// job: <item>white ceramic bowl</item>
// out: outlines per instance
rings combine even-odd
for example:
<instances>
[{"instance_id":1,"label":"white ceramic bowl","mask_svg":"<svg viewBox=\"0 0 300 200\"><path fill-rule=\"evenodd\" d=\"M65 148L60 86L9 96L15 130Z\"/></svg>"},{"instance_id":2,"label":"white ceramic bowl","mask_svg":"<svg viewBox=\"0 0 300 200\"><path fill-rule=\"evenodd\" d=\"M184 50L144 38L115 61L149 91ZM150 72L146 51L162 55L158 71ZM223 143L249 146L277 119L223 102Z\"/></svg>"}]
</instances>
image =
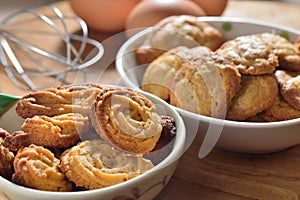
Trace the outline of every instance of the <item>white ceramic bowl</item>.
<instances>
[{"instance_id":1,"label":"white ceramic bowl","mask_svg":"<svg viewBox=\"0 0 300 200\"><path fill-rule=\"evenodd\" d=\"M277 122L259 123L241 122L216 119L196 114L176 108L182 116L187 128L187 144L191 143L195 137L205 138L199 154L200 158L204 156L215 146L223 149L241 152L254 153L262 153L278 151L300 143L300 119ZM238 36L266 32L283 35L289 37L290 41L295 41L300 35L300 31L273 24L250 20L236 18L216 17L200 17L205 22L207 22L221 31L226 40L232 39ZM116 68L124 84L130 88L140 89L142 79L145 68L137 65L134 50L143 43L145 36L151 31L151 27L138 33L126 41L119 50L116 59Z\"/></svg>"},{"instance_id":2,"label":"white ceramic bowl","mask_svg":"<svg viewBox=\"0 0 300 200\"><path fill-rule=\"evenodd\" d=\"M1 177L0 178L0 199L25 200L52 200L56 199L63 200L97 200L101 199L105 200L122 199L134 199L135 195L140 195L139 199L143 199L147 200L152 199L161 191L170 179L178 163L178 160L184 151L186 136L186 132L184 123L181 117L176 110L163 101L153 95L141 92L156 104L158 114L165 114L174 118L176 122L177 135L176 135L172 149L168 156L153 168L145 173L139 176L125 182L112 186L100 189L86 191L66 192L51 192L32 189L17 185ZM23 121L16 113L14 107L12 107L0 117L0 127L12 132L18 130Z\"/></svg>"}]
</instances>

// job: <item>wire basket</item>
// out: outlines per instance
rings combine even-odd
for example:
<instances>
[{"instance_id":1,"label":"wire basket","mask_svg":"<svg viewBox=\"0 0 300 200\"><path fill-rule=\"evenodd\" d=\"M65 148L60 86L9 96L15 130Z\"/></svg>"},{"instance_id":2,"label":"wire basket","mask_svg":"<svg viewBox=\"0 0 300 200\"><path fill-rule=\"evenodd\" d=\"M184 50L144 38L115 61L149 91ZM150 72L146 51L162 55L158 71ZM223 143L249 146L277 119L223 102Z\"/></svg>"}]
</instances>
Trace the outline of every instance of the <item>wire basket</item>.
<instances>
[{"instance_id":1,"label":"wire basket","mask_svg":"<svg viewBox=\"0 0 300 200\"><path fill-rule=\"evenodd\" d=\"M68 73L74 76L74 72L84 69L96 63L104 55L104 49L101 43L88 37L88 31L87 26L83 20L75 16L64 16L58 8L51 4L41 7L23 10L12 14L3 20L0 25L0 62L5 72L14 85L23 90L29 90L34 91L51 86L53 83L62 82L60 83L71 84L67 79ZM75 33L70 27L75 27L74 23L78 28Z\"/></svg>"}]
</instances>

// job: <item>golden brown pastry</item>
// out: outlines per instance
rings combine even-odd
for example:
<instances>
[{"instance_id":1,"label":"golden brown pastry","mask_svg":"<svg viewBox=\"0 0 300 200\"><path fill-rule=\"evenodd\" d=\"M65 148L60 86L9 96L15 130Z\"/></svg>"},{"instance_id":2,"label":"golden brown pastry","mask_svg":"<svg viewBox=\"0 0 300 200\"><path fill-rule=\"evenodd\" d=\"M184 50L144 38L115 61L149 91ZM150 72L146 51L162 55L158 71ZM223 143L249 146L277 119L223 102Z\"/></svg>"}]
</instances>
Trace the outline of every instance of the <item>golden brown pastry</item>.
<instances>
[{"instance_id":1,"label":"golden brown pastry","mask_svg":"<svg viewBox=\"0 0 300 200\"><path fill-rule=\"evenodd\" d=\"M231 106L227 115L227 119L234 120L244 120L251 117L255 116L260 113L267 109L273 104L275 100L278 95L278 88L277 81L273 73L266 75L255 75L257 76L249 75L242 75L241 89L238 91L237 95L233 98L233 102Z\"/></svg>"},{"instance_id":2,"label":"golden brown pastry","mask_svg":"<svg viewBox=\"0 0 300 200\"><path fill-rule=\"evenodd\" d=\"M140 155L133 154L133 155L126 153L116 149L107 143L101 140L88 140L79 144L64 152L61 158L61 170L65 173L69 180L73 181L78 187L82 187L86 189L94 189L101 188L117 184L126 181L139 175L154 167L150 160L146 160Z\"/></svg>"},{"instance_id":3,"label":"golden brown pastry","mask_svg":"<svg viewBox=\"0 0 300 200\"><path fill-rule=\"evenodd\" d=\"M172 84L170 98L170 104L198 114L220 118L224 118L233 98L240 87L240 75L237 69L224 57L215 53L211 53L210 57L200 58L189 63L185 63L181 69L176 74Z\"/></svg>"},{"instance_id":4,"label":"golden brown pastry","mask_svg":"<svg viewBox=\"0 0 300 200\"><path fill-rule=\"evenodd\" d=\"M2 144L5 138L6 137L10 135L6 130L0 127L0 146Z\"/></svg>"},{"instance_id":5,"label":"golden brown pastry","mask_svg":"<svg viewBox=\"0 0 300 200\"><path fill-rule=\"evenodd\" d=\"M14 156L13 152L9 151L10 150L2 145L0 145L0 176L5 177L3 178L11 179L11 177L13 173L13 166Z\"/></svg>"},{"instance_id":6,"label":"golden brown pastry","mask_svg":"<svg viewBox=\"0 0 300 200\"><path fill-rule=\"evenodd\" d=\"M282 36L269 33L265 33L261 34L262 38L270 45L274 53L278 56L280 68L291 71L296 71L300 72L300 51L297 47L297 46L292 43Z\"/></svg>"},{"instance_id":7,"label":"golden brown pastry","mask_svg":"<svg viewBox=\"0 0 300 200\"><path fill-rule=\"evenodd\" d=\"M271 107L266 110L263 116L266 120L271 121L277 121L288 120L293 119L300 118L300 111L291 106L289 103L287 103L281 95L278 95L276 98L275 102L273 103Z\"/></svg>"},{"instance_id":8,"label":"golden brown pastry","mask_svg":"<svg viewBox=\"0 0 300 200\"><path fill-rule=\"evenodd\" d=\"M207 57L211 51L208 47L201 46L193 48L189 48L182 46L170 50L165 53L161 55L152 62L148 66L143 76L142 85L142 89L159 97L164 100L168 100L170 95L170 87L176 71L180 69L184 62L188 62L193 59L201 57Z\"/></svg>"},{"instance_id":9,"label":"golden brown pastry","mask_svg":"<svg viewBox=\"0 0 300 200\"><path fill-rule=\"evenodd\" d=\"M36 115L40 115L53 116L68 113L80 113L84 115L88 115L90 111L90 107L94 100L97 93L102 90L102 87L97 85L91 84L86 84L84 85L68 85L30 93L22 97L18 102L16 106L16 111L18 115L24 118L32 117Z\"/></svg>"},{"instance_id":10,"label":"golden brown pastry","mask_svg":"<svg viewBox=\"0 0 300 200\"><path fill-rule=\"evenodd\" d=\"M300 50L300 36L299 36L296 41L295 44L295 45L299 52Z\"/></svg>"},{"instance_id":11,"label":"golden brown pastry","mask_svg":"<svg viewBox=\"0 0 300 200\"><path fill-rule=\"evenodd\" d=\"M275 73L277 79L280 87L280 90L281 94L285 100L286 101L293 107L296 109L300 110L300 72L290 72L282 70L277 70Z\"/></svg>"},{"instance_id":12,"label":"golden brown pastry","mask_svg":"<svg viewBox=\"0 0 300 200\"><path fill-rule=\"evenodd\" d=\"M6 142L13 146L17 146L19 145L24 146L28 146L28 144L34 144L50 148L67 148L74 145L80 141L80 136L85 133L89 131L89 118L77 113L68 113L52 117L44 116L35 116L31 118L27 118L23 124L21 128L23 132L17 132L9 137L6 138Z\"/></svg>"},{"instance_id":13,"label":"golden brown pastry","mask_svg":"<svg viewBox=\"0 0 300 200\"><path fill-rule=\"evenodd\" d=\"M165 18L156 24L153 29L151 33L147 35L145 41L136 51L136 57L139 64L147 64L152 62L156 58L163 53L173 48L180 46L194 47L199 46L205 46L213 50L217 49L221 45L223 41L223 37L219 30L208 24L199 20L199 18L193 16L181 15L179 16L172 16Z\"/></svg>"},{"instance_id":14,"label":"golden brown pastry","mask_svg":"<svg viewBox=\"0 0 300 200\"><path fill-rule=\"evenodd\" d=\"M271 113L264 111L263 112L258 115L258 116L262 118L263 121L264 119L264 122L275 122L280 121L272 115L271 114Z\"/></svg>"},{"instance_id":15,"label":"golden brown pastry","mask_svg":"<svg viewBox=\"0 0 300 200\"><path fill-rule=\"evenodd\" d=\"M254 35L250 35L240 36L232 40L225 42L216 52L225 56L232 60L235 64L241 74L255 75L270 74L274 72L279 65L278 58L273 51L269 44L268 45L260 34L256 34Z\"/></svg>"},{"instance_id":16,"label":"golden brown pastry","mask_svg":"<svg viewBox=\"0 0 300 200\"><path fill-rule=\"evenodd\" d=\"M177 133L176 126L176 124L175 119L169 116L163 115L162 117L161 115L162 123L161 121L162 127L162 131L161 136L154 150L156 150L164 147L172 141L175 137Z\"/></svg>"},{"instance_id":17,"label":"golden brown pastry","mask_svg":"<svg viewBox=\"0 0 300 200\"><path fill-rule=\"evenodd\" d=\"M264 115L263 117L264 113L263 111L262 113L260 113L252 117L246 119L245 121L248 122L266 122L270 120L265 119ZM267 115L266 117L268 117Z\"/></svg>"},{"instance_id":18,"label":"golden brown pastry","mask_svg":"<svg viewBox=\"0 0 300 200\"><path fill-rule=\"evenodd\" d=\"M6 137L10 135L7 131L2 128L0 128L0 176L5 177L3 178L11 179L11 177L13 173L13 166L14 154L7 148L3 146L3 142Z\"/></svg>"},{"instance_id":19,"label":"golden brown pastry","mask_svg":"<svg viewBox=\"0 0 300 200\"><path fill-rule=\"evenodd\" d=\"M28 147L23 148L19 150L15 158L14 163L14 168L15 172L12 177L13 182L27 187L41 190L52 191L72 191L73 187L71 183L67 180L65 175L59 170L60 160L55 158L53 153L44 147L38 146L32 144Z\"/></svg>"},{"instance_id":20,"label":"golden brown pastry","mask_svg":"<svg viewBox=\"0 0 300 200\"><path fill-rule=\"evenodd\" d=\"M31 140L30 142L28 133L24 133L23 131L18 131L14 132L10 135L5 138L3 142L3 146L7 147L10 151L17 152L20 148L28 146L31 144Z\"/></svg>"},{"instance_id":21,"label":"golden brown pastry","mask_svg":"<svg viewBox=\"0 0 300 200\"><path fill-rule=\"evenodd\" d=\"M91 113L91 121L93 126L102 138L120 148L131 152L144 153L151 151L155 146L161 134L162 129L160 116L156 112L156 107L152 102L143 95L142 95L129 89L110 88L112 89L105 89L100 93L98 95L96 101L92 107L93 111Z\"/></svg>"}]
</instances>

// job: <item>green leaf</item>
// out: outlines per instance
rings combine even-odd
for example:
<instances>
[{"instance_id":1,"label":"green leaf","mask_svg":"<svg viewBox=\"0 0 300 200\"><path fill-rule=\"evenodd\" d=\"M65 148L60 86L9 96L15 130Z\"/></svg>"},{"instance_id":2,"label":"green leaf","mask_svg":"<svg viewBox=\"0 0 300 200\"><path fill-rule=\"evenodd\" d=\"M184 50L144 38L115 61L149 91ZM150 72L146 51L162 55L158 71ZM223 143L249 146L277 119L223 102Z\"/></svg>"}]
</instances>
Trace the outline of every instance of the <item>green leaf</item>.
<instances>
[{"instance_id":1,"label":"green leaf","mask_svg":"<svg viewBox=\"0 0 300 200\"><path fill-rule=\"evenodd\" d=\"M19 97L7 95L5 94L1 94L0 92L0 114L6 110L10 105L20 99L19 98Z\"/></svg>"},{"instance_id":2,"label":"green leaf","mask_svg":"<svg viewBox=\"0 0 300 200\"><path fill-rule=\"evenodd\" d=\"M281 32L280 35L282 37L288 40L290 40L290 38L289 33L285 32Z\"/></svg>"},{"instance_id":3,"label":"green leaf","mask_svg":"<svg viewBox=\"0 0 300 200\"><path fill-rule=\"evenodd\" d=\"M226 32L227 32L231 31L232 27L232 24L228 22L227 22L222 25L222 29Z\"/></svg>"}]
</instances>

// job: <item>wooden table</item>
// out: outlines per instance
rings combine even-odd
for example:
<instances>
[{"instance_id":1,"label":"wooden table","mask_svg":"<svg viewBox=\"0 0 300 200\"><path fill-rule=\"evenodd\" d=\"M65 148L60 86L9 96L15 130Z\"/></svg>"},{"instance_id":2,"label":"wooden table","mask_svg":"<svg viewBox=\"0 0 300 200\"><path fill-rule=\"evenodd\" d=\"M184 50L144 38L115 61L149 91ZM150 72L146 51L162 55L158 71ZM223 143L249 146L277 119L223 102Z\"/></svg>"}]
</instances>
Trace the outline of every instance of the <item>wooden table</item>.
<instances>
[{"instance_id":1,"label":"wooden table","mask_svg":"<svg viewBox=\"0 0 300 200\"><path fill-rule=\"evenodd\" d=\"M284 151L270 154L254 155L236 153L215 149L207 156L203 159L199 159L197 155L200 145L197 138L192 145L182 157L175 173L166 187L158 196L156 199L165 200L197 199L198 200L233 200L268 199L273 200L278 199L282 200L287 199L300 199L300 145ZM295 5L288 4L269 1L238 1L230 0L223 16L247 18L255 19L287 26L288 27L300 30L300 7ZM103 42L106 52L104 58L99 62L87 70L86 79L93 82L99 82L103 84L121 84L120 79L114 68L114 61L117 50L125 40L124 35L107 35L91 31L89 36ZM14 87L9 81L2 69L0 69L0 92L3 92L16 95L21 95L27 92ZM60 2L55 5L62 10L65 15L74 15L67 2ZM55 48L61 48L61 45L55 44L50 44ZM70 31L77 31L75 27ZM76 81L80 80L80 76L78 76Z\"/></svg>"}]
</instances>

